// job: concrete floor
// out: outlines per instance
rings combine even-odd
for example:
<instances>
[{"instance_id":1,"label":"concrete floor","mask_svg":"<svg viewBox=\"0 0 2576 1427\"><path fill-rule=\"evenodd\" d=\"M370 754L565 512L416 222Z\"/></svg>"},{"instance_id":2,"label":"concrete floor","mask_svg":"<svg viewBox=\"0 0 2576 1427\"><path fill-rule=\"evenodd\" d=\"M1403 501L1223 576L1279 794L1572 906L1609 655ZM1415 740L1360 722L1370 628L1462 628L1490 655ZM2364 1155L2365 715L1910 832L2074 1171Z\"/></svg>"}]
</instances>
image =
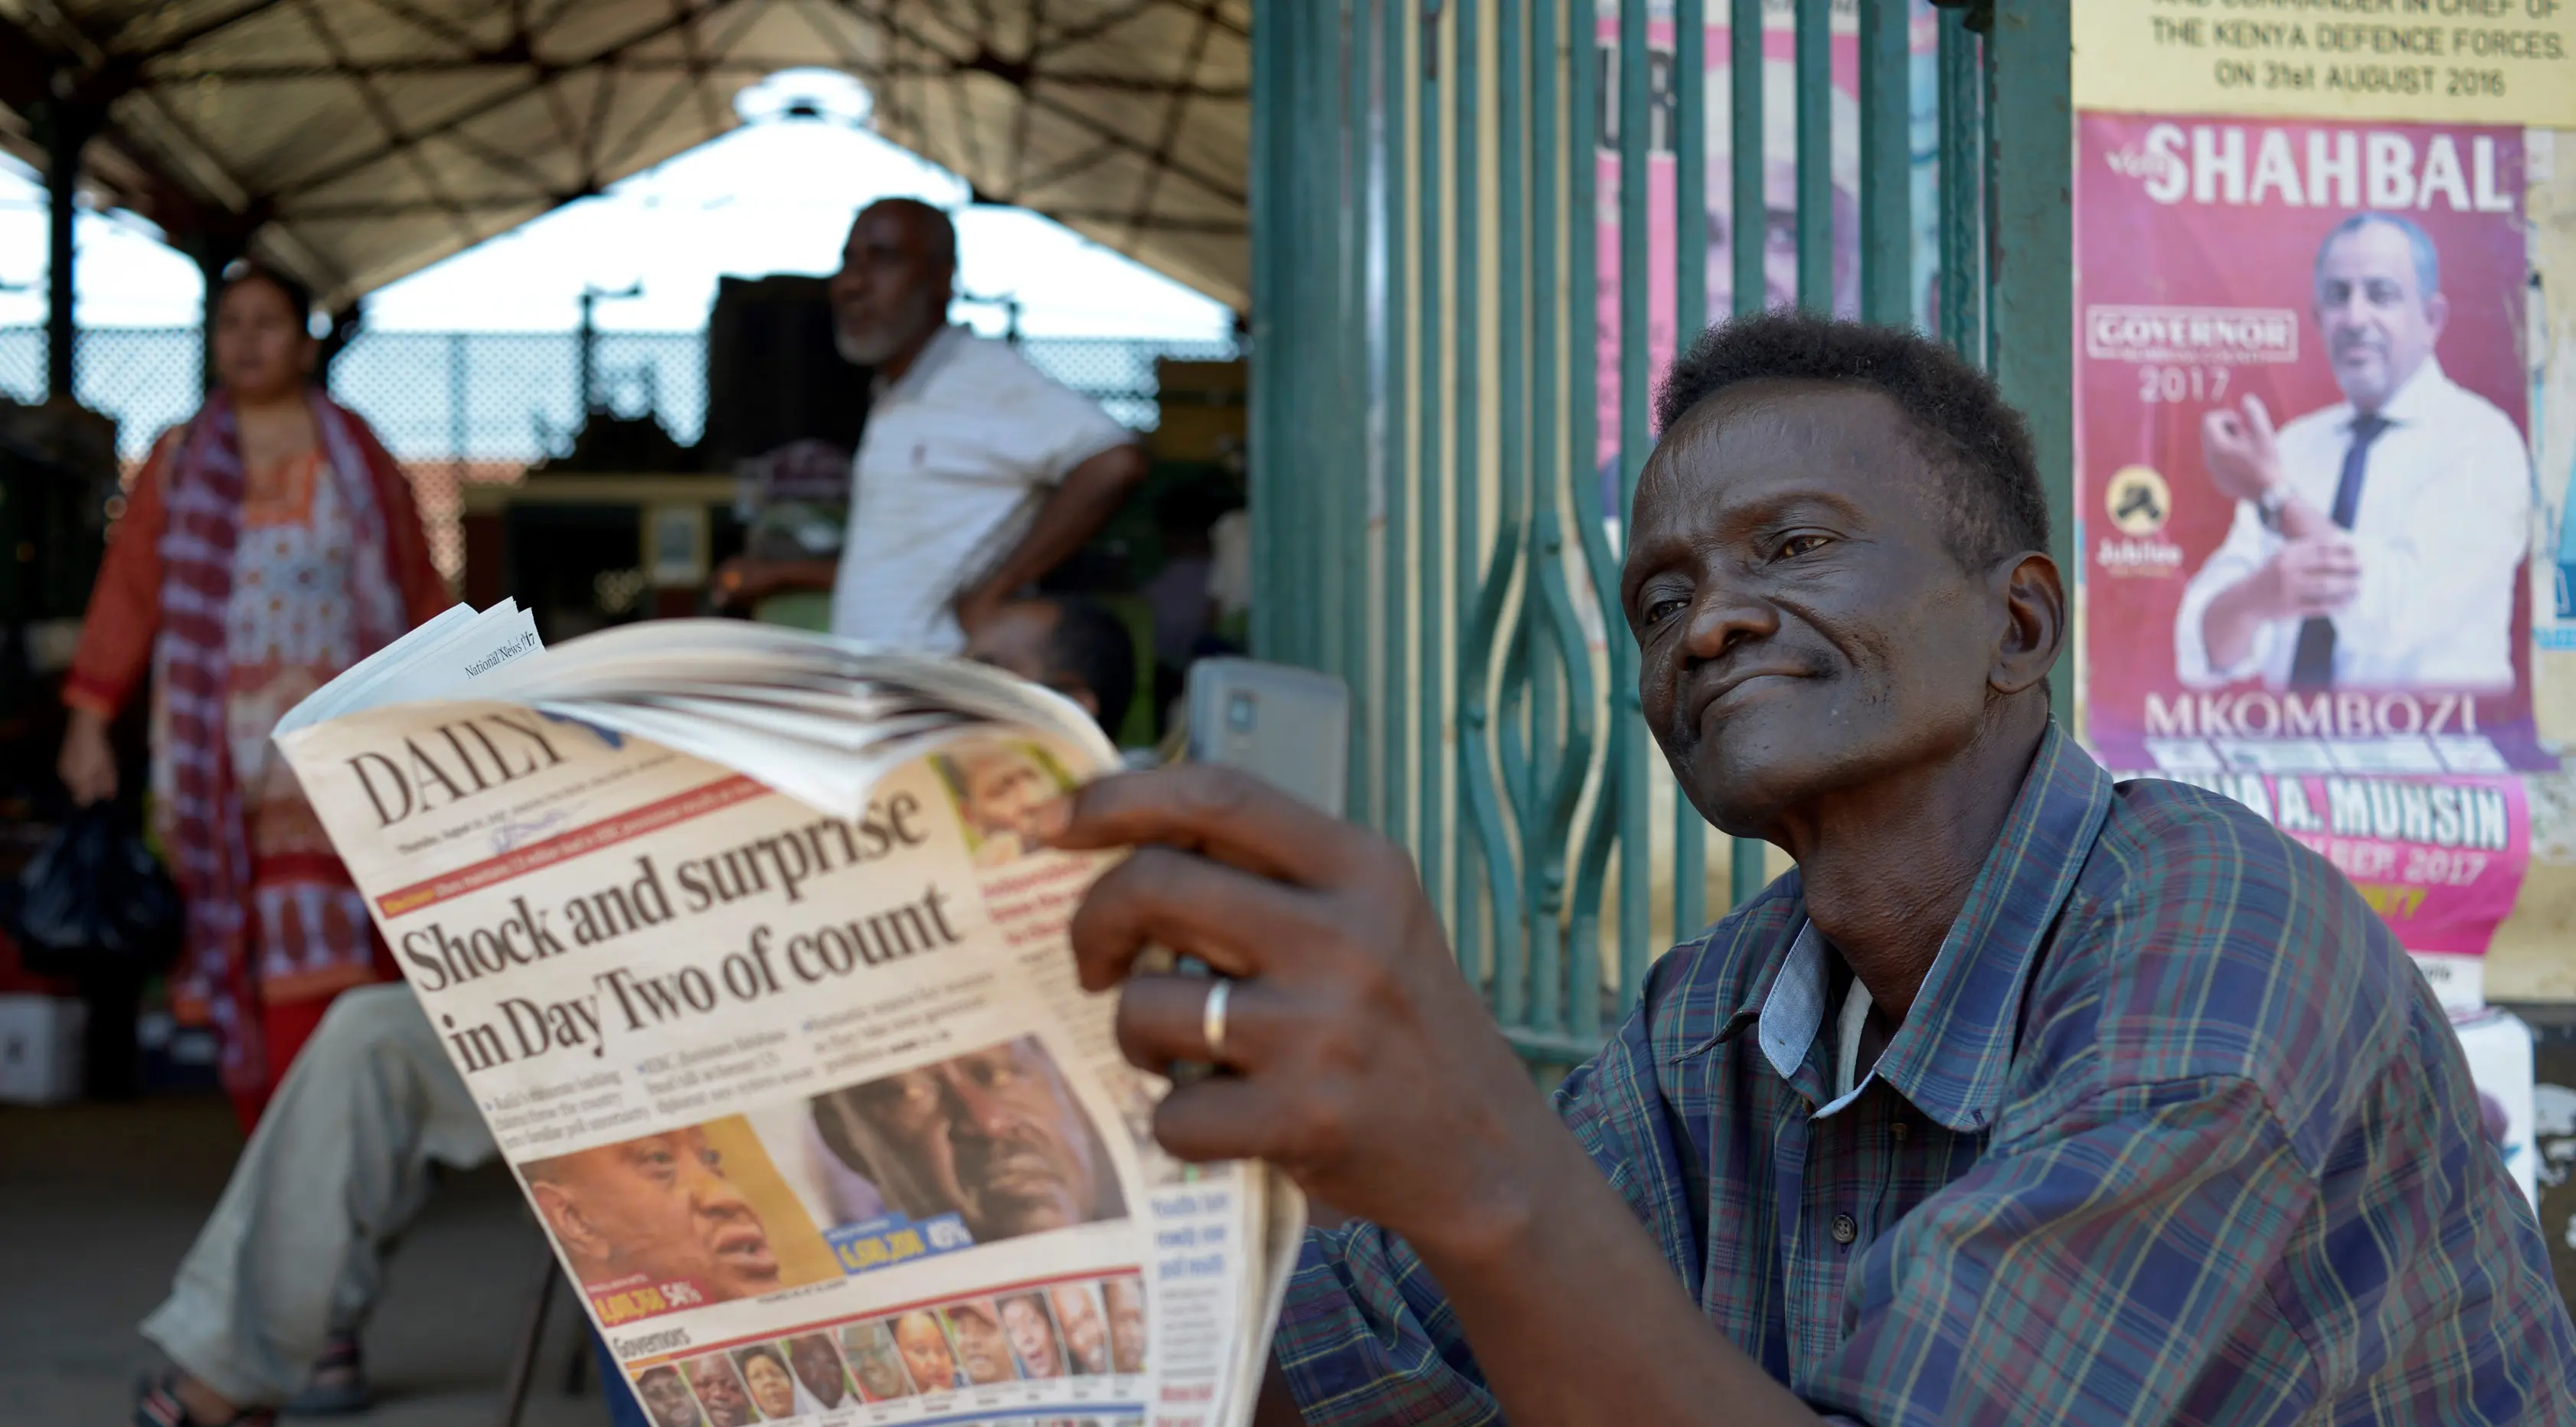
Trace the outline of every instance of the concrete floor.
<instances>
[{"instance_id":1,"label":"concrete floor","mask_svg":"<svg viewBox=\"0 0 2576 1427\"><path fill-rule=\"evenodd\" d=\"M214 1098L161 1098L138 1103L39 1110L0 1106L0 1397L11 1421L54 1427L123 1427L131 1421L131 1385L160 1361L133 1328L165 1295L173 1270L220 1191L241 1140L227 1105ZM495 1166L443 1187L392 1260L388 1293L366 1335L367 1364L380 1404L361 1416L301 1421L371 1427L487 1427L497 1423L510 1356L525 1323L541 1258L540 1240L513 1184ZM593 1374L580 1397L565 1396L566 1365L577 1346L578 1307L559 1287L523 1427L595 1427L607 1421Z\"/></svg>"}]
</instances>

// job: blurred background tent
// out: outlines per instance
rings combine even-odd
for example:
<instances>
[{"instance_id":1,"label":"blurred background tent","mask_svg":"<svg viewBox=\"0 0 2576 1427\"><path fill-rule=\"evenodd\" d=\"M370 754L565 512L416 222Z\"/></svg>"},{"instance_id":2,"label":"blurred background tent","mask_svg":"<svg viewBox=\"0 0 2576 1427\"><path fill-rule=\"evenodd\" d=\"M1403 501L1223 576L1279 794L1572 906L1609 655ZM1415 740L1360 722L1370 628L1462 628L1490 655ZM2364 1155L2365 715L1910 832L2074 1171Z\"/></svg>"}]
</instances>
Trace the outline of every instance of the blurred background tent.
<instances>
[{"instance_id":1,"label":"blurred background tent","mask_svg":"<svg viewBox=\"0 0 2576 1427\"><path fill-rule=\"evenodd\" d=\"M0 143L50 176L149 219L211 271L249 250L307 280L327 307L347 312L366 292L723 133L736 124L735 93L778 69L822 65L850 72L871 90L877 131L964 176L979 201L1024 205L1241 310L1249 287L1246 206L1250 0L332 0L0 0Z\"/></svg>"}]
</instances>

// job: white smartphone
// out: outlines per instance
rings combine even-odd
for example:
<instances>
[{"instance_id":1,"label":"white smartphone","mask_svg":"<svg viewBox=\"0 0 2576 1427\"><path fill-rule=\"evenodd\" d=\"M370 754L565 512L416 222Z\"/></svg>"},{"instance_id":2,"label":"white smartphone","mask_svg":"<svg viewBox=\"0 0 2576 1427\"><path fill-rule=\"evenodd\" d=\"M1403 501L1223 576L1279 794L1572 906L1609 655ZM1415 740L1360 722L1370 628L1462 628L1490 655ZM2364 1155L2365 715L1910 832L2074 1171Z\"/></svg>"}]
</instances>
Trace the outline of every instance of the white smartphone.
<instances>
[{"instance_id":1,"label":"white smartphone","mask_svg":"<svg viewBox=\"0 0 2576 1427\"><path fill-rule=\"evenodd\" d=\"M1348 688L1338 678L1300 668L1240 658L1207 658L1191 665L1186 688L1189 760L1245 770L1339 818L1345 814L1348 771L1350 715ZM1214 1073L1213 1066L1179 1062L1167 1068L1168 1078L1182 1084ZM1176 958L1172 970L1185 975L1211 975L1213 971L1194 956Z\"/></svg>"},{"instance_id":2,"label":"white smartphone","mask_svg":"<svg viewBox=\"0 0 2576 1427\"><path fill-rule=\"evenodd\" d=\"M1349 765L1350 705L1348 690L1340 679L1311 670L1241 658L1208 658L1192 664L1187 680L1188 756L1193 761L1233 767L1248 771L1339 818L1345 814Z\"/></svg>"}]
</instances>

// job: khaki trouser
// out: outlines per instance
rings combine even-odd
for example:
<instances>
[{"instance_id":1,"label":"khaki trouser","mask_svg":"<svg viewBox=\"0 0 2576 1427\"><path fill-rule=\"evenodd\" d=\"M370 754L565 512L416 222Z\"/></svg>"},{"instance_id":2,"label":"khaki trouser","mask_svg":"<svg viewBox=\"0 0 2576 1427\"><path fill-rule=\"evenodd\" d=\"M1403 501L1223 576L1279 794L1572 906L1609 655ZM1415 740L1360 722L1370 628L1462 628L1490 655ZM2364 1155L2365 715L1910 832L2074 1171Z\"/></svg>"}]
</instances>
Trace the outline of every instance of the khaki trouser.
<instances>
[{"instance_id":1,"label":"khaki trouser","mask_svg":"<svg viewBox=\"0 0 2576 1427\"><path fill-rule=\"evenodd\" d=\"M171 1296L140 1329L181 1368L238 1405L275 1405L302 1391L331 1334L361 1325L380 1291L385 1252L428 1199L436 1165L467 1168L495 1154L488 1131L411 990L401 983L355 987L337 998L269 1103L210 1218L180 1266Z\"/></svg>"}]
</instances>

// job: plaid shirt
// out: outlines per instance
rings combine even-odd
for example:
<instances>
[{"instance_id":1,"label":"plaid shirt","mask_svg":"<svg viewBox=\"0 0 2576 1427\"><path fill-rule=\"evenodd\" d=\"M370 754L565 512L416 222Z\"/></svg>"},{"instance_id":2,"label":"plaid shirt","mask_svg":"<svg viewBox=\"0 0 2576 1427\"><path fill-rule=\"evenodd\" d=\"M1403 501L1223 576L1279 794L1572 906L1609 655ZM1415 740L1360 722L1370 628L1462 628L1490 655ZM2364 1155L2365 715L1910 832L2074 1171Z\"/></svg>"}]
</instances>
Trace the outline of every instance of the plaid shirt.
<instances>
[{"instance_id":1,"label":"plaid shirt","mask_svg":"<svg viewBox=\"0 0 2576 1427\"><path fill-rule=\"evenodd\" d=\"M1654 967L1638 1012L1556 1094L1558 1109L1716 1329L1824 1415L1864 1423L2576 1423L2576 1348L2534 1217L2488 1142L2461 1049L2420 975L2340 873L2231 802L2164 780L2119 785L2053 728L1909 1015L1866 1079L1836 1101L1826 1020L1831 951L1807 924L1796 872ZM1276 1353L1309 1423L1454 1427L1501 1416L1447 1305L1408 1245L1365 1223L1310 1236L1286 1302Z\"/></svg>"}]
</instances>

